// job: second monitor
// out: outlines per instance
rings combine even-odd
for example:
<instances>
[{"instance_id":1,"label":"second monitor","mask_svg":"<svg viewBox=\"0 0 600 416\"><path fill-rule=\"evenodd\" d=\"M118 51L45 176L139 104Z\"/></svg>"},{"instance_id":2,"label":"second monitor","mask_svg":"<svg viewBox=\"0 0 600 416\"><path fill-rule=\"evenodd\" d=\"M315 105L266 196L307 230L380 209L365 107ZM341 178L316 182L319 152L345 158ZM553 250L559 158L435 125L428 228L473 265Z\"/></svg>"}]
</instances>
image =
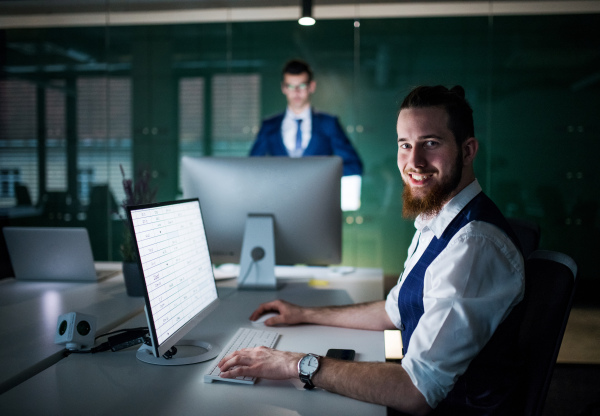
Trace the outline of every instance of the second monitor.
<instances>
[{"instance_id":1,"label":"second monitor","mask_svg":"<svg viewBox=\"0 0 600 416\"><path fill-rule=\"evenodd\" d=\"M340 184L342 173L342 160L337 157L284 158L280 157L229 158L211 157L195 158L183 156L181 166L184 198L199 198L204 217L209 248L214 263L240 263L239 287L250 288L272 289L276 287L274 265L289 265L298 264L321 265L337 264L341 262L341 251L342 214L340 206Z\"/></svg>"}]
</instances>

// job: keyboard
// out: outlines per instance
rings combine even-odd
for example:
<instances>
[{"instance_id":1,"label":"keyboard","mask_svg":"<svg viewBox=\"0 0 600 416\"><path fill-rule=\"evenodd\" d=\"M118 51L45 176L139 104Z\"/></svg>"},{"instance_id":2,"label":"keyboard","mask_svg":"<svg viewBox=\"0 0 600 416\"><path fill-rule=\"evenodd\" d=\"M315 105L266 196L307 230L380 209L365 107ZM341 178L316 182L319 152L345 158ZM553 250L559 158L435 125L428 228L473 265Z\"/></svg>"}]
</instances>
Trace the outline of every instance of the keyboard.
<instances>
[{"instance_id":1,"label":"keyboard","mask_svg":"<svg viewBox=\"0 0 600 416\"><path fill-rule=\"evenodd\" d=\"M264 346L271 348L275 345L279 337L279 333L268 330L244 328L239 328L235 334L223 349L210 368L204 376L204 382L209 383L215 381L222 381L246 384L254 384L257 378L255 377L221 378L218 364L225 355L244 348L250 348Z\"/></svg>"}]
</instances>

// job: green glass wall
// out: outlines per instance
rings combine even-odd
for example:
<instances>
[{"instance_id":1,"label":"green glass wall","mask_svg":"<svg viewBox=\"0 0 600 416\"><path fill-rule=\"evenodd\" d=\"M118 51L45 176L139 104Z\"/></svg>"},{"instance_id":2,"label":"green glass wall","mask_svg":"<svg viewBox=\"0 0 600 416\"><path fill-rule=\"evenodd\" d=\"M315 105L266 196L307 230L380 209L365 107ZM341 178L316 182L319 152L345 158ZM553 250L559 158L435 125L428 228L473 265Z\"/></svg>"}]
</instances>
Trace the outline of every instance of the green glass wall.
<instances>
[{"instance_id":1,"label":"green glass wall","mask_svg":"<svg viewBox=\"0 0 600 416\"><path fill-rule=\"evenodd\" d=\"M355 266L383 268L386 275L400 274L414 227L401 218L401 183L396 165L395 120L398 103L411 88L420 84L463 85L474 110L476 133L481 145L475 168L481 185L507 216L535 221L542 226L541 248L566 252L579 263L581 279L598 279L593 260L599 228L596 158L599 149L600 69L600 14L550 15L319 20L314 27L301 27L295 22L247 22L26 29L0 30L0 80L6 83L0 101L0 165L5 179L19 167L20 181L31 187L32 205L37 206L55 189L70 195L69 216L3 215L3 224L83 225L89 227L97 260L120 260L121 223L114 211L122 198L120 165L125 167L128 178L146 169L157 188L159 201L180 197L178 160L182 154L245 156L262 118L284 110L285 102L279 87L281 65L289 58L300 57L312 63L318 86L312 102L317 109L338 115L365 164L360 211L345 213L343 264ZM36 116L9 110L19 94L6 92L7 81L26 83ZM18 121L36 126L25 141L14 133ZM0 200L4 212L18 204L17 196L7 191ZM64 119L64 135L51 129L56 117ZM103 196L100 204L90 203L91 189ZM90 100L88 85L105 86ZM104 113L96 128L86 117ZM60 163L48 159L54 153L61 155ZM65 178L53 184L51 178L57 173ZM26 183L36 177L36 184ZM59 107L58 116L51 111Z\"/></svg>"}]
</instances>

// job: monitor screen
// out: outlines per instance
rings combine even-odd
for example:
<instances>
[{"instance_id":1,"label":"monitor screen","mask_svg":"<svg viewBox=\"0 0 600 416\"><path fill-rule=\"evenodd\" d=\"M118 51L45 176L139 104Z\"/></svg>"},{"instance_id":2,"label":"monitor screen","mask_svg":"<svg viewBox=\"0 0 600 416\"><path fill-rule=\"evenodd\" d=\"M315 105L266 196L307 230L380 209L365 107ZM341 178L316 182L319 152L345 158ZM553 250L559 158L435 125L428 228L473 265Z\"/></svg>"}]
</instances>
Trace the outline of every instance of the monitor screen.
<instances>
[{"instance_id":1,"label":"monitor screen","mask_svg":"<svg viewBox=\"0 0 600 416\"><path fill-rule=\"evenodd\" d=\"M147 205L133 206L128 207L127 212L138 254L140 267L145 281L145 304L154 357L160 358L168 352L202 319L216 307L218 296L199 203L196 199Z\"/></svg>"},{"instance_id":2,"label":"monitor screen","mask_svg":"<svg viewBox=\"0 0 600 416\"><path fill-rule=\"evenodd\" d=\"M306 264L311 265L322 265L339 264L341 260L342 213L340 203L340 186L342 174L342 159L334 156L297 158L277 157L228 158L216 157L193 158L183 157L181 163L182 186L184 198L199 198L206 223L206 232L212 260L216 263L241 263L243 273L245 257L241 254L244 239L248 237L246 231L254 225L246 221L258 215L270 218L272 230L263 228L262 223L256 226L265 234L273 233L274 251L250 240L248 251L254 260L254 248L265 248L266 258L272 254L276 265ZM259 262L254 261L258 270Z\"/></svg>"}]
</instances>

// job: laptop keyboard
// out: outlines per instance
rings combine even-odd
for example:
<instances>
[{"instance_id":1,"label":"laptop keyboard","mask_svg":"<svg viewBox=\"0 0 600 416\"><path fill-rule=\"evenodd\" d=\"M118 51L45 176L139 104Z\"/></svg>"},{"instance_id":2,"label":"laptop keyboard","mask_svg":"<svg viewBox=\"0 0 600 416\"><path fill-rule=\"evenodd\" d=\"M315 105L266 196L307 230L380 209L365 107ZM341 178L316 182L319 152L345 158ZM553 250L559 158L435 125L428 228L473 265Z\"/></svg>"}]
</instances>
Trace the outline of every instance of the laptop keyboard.
<instances>
[{"instance_id":1,"label":"laptop keyboard","mask_svg":"<svg viewBox=\"0 0 600 416\"><path fill-rule=\"evenodd\" d=\"M120 273L120 271L110 270L96 270L96 274L98 281L101 281L107 279Z\"/></svg>"}]
</instances>

